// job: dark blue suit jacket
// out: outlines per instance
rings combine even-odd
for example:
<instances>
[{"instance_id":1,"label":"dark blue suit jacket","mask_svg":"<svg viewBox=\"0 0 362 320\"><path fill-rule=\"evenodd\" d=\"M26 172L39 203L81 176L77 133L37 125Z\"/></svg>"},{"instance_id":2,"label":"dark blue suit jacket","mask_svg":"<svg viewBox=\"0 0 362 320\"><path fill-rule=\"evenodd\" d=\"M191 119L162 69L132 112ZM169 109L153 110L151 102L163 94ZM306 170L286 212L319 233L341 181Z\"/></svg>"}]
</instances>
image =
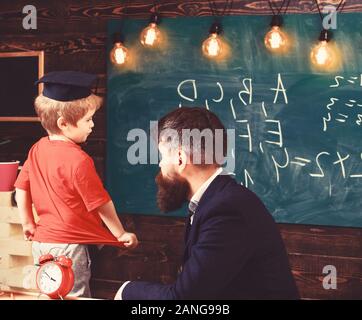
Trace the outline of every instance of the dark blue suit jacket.
<instances>
[{"instance_id":1,"label":"dark blue suit jacket","mask_svg":"<svg viewBox=\"0 0 362 320\"><path fill-rule=\"evenodd\" d=\"M185 249L182 269L175 283L169 285L140 281L132 281L125 287L122 295L123 299L153 299L157 300L168 299L298 299L299 295L291 273L285 248L277 226L266 208L254 193L239 184L229 176L219 174L210 185L201 198L194 216L193 225L186 228L185 241Z\"/></svg>"}]
</instances>

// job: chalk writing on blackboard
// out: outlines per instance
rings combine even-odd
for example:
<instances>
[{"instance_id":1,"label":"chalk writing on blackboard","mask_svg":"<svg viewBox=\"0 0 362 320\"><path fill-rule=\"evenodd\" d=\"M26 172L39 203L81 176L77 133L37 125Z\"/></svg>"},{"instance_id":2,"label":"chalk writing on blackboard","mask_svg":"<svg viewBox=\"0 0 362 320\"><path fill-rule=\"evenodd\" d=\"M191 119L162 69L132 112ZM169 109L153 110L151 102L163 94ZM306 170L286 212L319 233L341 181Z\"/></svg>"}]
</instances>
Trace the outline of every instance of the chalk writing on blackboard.
<instances>
[{"instance_id":1,"label":"chalk writing on blackboard","mask_svg":"<svg viewBox=\"0 0 362 320\"><path fill-rule=\"evenodd\" d=\"M326 132L331 124L335 125L339 123L340 125L347 124L351 121L357 126L361 126L362 122L362 100L356 100L355 96L351 96L343 99L336 97L330 97L329 101L326 106L327 111L326 115L322 117L323 127L323 131ZM353 89L357 86L362 86L362 74L359 76L353 76L346 79L344 76L335 76L334 80L336 82L328 87L337 88L343 85L344 89L351 89L351 92L355 92ZM359 83L356 81L360 79Z\"/></svg>"},{"instance_id":2,"label":"chalk writing on blackboard","mask_svg":"<svg viewBox=\"0 0 362 320\"><path fill-rule=\"evenodd\" d=\"M305 169L305 174L314 179L321 179L326 178L326 169L322 163L328 161L333 166L337 166L342 179L353 178L362 178L362 173L354 172L350 169L346 169L349 164L353 164L355 156L338 150L332 151L321 150L314 155L305 156L301 154L295 154L296 150L291 150L284 144L283 131L283 123L278 119L269 119L267 110L274 105L280 108L285 107L289 104L287 90L280 72L278 73L275 87L270 88L273 93L273 102L261 101L260 106L263 117L263 127L268 138L258 142L259 137L253 134L253 126L249 119L243 119L237 111L239 106L255 106L253 84L253 78L243 78L240 82L240 89L236 94L237 98L233 97L228 97L221 81L216 81L210 86L214 87L213 96L202 100L206 108L210 110L210 102L223 104L224 100L230 106L230 111L235 123L235 129L239 131L235 136L245 142L249 153L260 152L261 156L270 157L267 162L273 164L275 175L275 181L278 185L281 181L282 170L292 167ZM342 99L334 96L329 98L325 106L327 113L322 119L322 132L326 132L331 123L343 124L353 120L356 126L362 126L362 108L362 101L358 101L354 96ZM179 82L176 91L181 100L179 104L180 108L185 103L198 101L200 95L197 81L193 79L186 79ZM347 78L340 76L334 76L334 82L328 86L335 89L340 86L355 85L362 86L362 75L359 77L355 76ZM243 168L244 184L247 187L256 183L251 169ZM264 152L267 144L277 147L273 152ZM238 155L238 150L232 150L232 156ZM331 196L331 188L328 195ZM359 157L362 159L362 152Z\"/></svg>"}]
</instances>

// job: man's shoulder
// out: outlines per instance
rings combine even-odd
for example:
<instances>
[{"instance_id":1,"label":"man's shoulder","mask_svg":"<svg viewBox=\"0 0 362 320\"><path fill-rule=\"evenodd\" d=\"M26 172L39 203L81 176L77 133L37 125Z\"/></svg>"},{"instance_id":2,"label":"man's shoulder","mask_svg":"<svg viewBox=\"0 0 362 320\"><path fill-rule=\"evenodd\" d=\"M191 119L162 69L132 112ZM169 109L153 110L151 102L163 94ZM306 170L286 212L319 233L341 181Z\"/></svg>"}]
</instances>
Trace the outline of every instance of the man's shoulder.
<instances>
[{"instance_id":1,"label":"man's shoulder","mask_svg":"<svg viewBox=\"0 0 362 320\"><path fill-rule=\"evenodd\" d=\"M239 183L234 179L227 175L220 175L215 180L213 185L210 185L211 188L205 192L205 196L200 203L200 209L207 211L206 215L221 214L224 216L231 215L238 215L240 216L252 214L256 216L260 213L264 215L268 211L259 197L255 193Z\"/></svg>"},{"instance_id":2,"label":"man's shoulder","mask_svg":"<svg viewBox=\"0 0 362 320\"><path fill-rule=\"evenodd\" d=\"M258 199L255 193L250 190L241 184L237 183L235 179L228 175L219 175L215 180L213 185L211 185L212 189L210 190L210 194L205 194L206 197L210 197L213 201L218 202L229 203L227 204L232 205L244 202L247 200L250 201L257 201Z\"/></svg>"}]
</instances>

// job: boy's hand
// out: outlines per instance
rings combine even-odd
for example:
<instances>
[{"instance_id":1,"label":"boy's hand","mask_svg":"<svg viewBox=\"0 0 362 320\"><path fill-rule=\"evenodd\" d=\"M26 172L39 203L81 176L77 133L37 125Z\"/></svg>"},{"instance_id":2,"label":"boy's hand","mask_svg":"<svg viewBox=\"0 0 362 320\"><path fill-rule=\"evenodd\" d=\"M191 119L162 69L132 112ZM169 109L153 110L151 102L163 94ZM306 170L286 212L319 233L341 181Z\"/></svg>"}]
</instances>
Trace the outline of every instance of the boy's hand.
<instances>
[{"instance_id":1,"label":"boy's hand","mask_svg":"<svg viewBox=\"0 0 362 320\"><path fill-rule=\"evenodd\" d=\"M135 234L133 233L126 232L116 239L120 242L124 242L123 243L126 248L132 249L138 246L138 240Z\"/></svg>"},{"instance_id":2,"label":"boy's hand","mask_svg":"<svg viewBox=\"0 0 362 320\"><path fill-rule=\"evenodd\" d=\"M24 238L26 241L31 241L34 235L36 228L36 227L35 223L27 223L22 225L23 230Z\"/></svg>"}]
</instances>

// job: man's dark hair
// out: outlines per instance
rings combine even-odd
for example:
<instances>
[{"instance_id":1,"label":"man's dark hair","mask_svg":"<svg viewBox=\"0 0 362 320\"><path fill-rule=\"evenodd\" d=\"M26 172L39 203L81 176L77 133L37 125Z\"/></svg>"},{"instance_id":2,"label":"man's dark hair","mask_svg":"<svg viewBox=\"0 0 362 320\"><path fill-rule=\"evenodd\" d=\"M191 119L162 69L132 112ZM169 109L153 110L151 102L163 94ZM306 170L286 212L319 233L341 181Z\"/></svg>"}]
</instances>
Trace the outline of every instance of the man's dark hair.
<instances>
[{"instance_id":1,"label":"man's dark hair","mask_svg":"<svg viewBox=\"0 0 362 320\"><path fill-rule=\"evenodd\" d=\"M219 159L226 157L227 147L227 136L225 127L217 116L213 113L205 108L197 107L180 107L162 117L158 123L158 137L160 142L162 135L162 131L169 130L175 130L178 134L179 143L183 145L184 140L181 138L189 139L190 146L189 153L191 161L195 164L207 165L210 164L222 164ZM208 137L211 139L213 145L211 155L209 154L211 161L206 161L210 150L206 150ZM195 128L199 132L203 132L206 134L196 141L193 136L192 132ZM195 163L195 150L198 152L201 159L201 163ZM185 137L185 132L191 132L189 135ZM222 145L215 146L222 143Z\"/></svg>"}]
</instances>

